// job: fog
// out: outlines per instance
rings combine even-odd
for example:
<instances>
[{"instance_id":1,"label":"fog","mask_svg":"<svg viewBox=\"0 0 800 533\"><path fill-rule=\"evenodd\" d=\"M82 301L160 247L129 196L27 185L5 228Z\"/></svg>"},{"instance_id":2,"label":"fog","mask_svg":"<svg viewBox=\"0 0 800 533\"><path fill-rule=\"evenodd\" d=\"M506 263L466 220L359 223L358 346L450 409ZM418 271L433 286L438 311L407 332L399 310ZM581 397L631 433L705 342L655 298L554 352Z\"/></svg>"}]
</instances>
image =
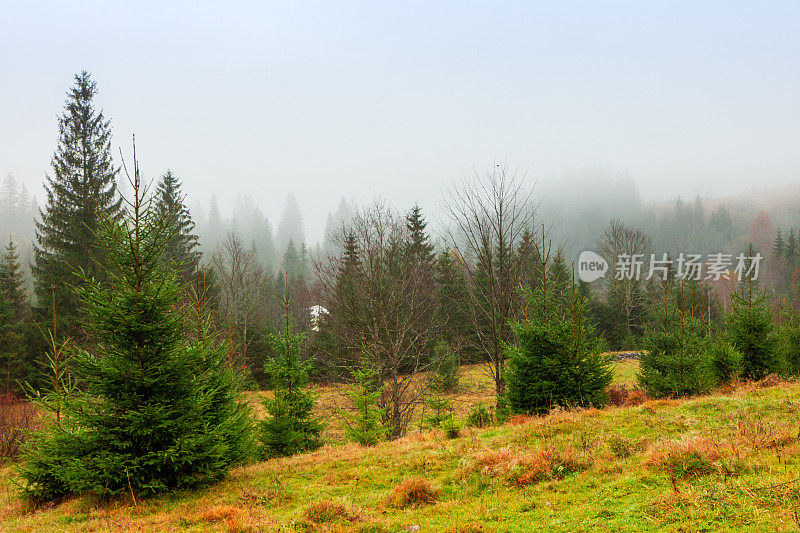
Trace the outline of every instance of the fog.
<instances>
[{"instance_id":1,"label":"fog","mask_svg":"<svg viewBox=\"0 0 800 533\"><path fill-rule=\"evenodd\" d=\"M240 195L250 195L277 231L287 194L295 194L309 242L321 240L327 217L343 198L358 203L379 195L404 210L417 201L436 224L440 218L441 193L456 179L506 160L536 186L539 198L568 211L573 202L591 204L599 192L620 182L633 184L644 203L675 198L720 197L798 183L800 164L800 55L800 5L793 2L743 3L702 3L574 2L489 4L404 2L395 4L306 2L294 3L144 2L126 5L64 2L44 9L29 3L6 4L0 26L3 126L0 130L0 175L10 173L41 201L41 186L58 136L56 120L74 72L90 70L99 87L97 103L112 121L115 149L129 153L133 133L143 174L155 179L169 167L182 179L191 205L207 209L214 193L224 217L231 217Z\"/></svg>"}]
</instances>

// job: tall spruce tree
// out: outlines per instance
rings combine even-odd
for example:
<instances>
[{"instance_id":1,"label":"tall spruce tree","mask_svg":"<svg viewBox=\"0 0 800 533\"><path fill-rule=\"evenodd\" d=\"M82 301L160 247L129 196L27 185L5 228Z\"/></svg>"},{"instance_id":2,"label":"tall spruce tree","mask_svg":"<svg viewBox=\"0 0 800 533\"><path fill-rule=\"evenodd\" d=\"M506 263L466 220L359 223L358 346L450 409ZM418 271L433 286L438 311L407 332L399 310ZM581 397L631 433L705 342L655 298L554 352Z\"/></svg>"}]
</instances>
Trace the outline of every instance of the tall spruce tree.
<instances>
[{"instance_id":1,"label":"tall spruce tree","mask_svg":"<svg viewBox=\"0 0 800 533\"><path fill-rule=\"evenodd\" d=\"M151 495L168 490L201 485L222 478L233 463L242 460L251 422L245 404L240 398L226 360L203 338L193 339L189 333L187 315L178 311L180 291L174 270L160 260L166 245L174 236L169 220L159 216L153 202L144 202L136 169L132 205L119 220L106 216L101 237L107 259L101 281L85 278L79 294L86 308L87 326L97 342L92 353L79 349L72 361L75 375L85 384L85 394L64 398L62 420L49 426L32 441L20 469L24 493L33 499L48 500L73 493L106 496L125 494Z\"/></svg>"},{"instance_id":2,"label":"tall spruce tree","mask_svg":"<svg viewBox=\"0 0 800 533\"><path fill-rule=\"evenodd\" d=\"M184 281L188 280L196 269L201 253L197 250L198 244L198 237L194 233L195 226L188 208L185 203L185 196L181 191L182 185L180 181L169 169L161 178L157 186L156 193L158 215L169 220L173 228L172 232L174 236L166 245L163 256L165 260L174 263Z\"/></svg>"},{"instance_id":3,"label":"tall spruce tree","mask_svg":"<svg viewBox=\"0 0 800 533\"><path fill-rule=\"evenodd\" d=\"M51 292L54 292L58 314L67 327L67 333L74 333L78 304L75 288L83 283L79 271L91 278L99 274L100 254L97 232L104 217L118 218L122 200L116 193L116 169L111 156L111 124L93 104L98 89L88 72L84 71L75 76L75 84L68 92L64 110L58 120L60 138L51 162L53 174L47 177L45 186L46 205L40 212L36 227L35 261L33 270L36 279L35 291L42 308L48 307L43 302L51 302Z\"/></svg>"},{"instance_id":4,"label":"tall spruce tree","mask_svg":"<svg viewBox=\"0 0 800 533\"><path fill-rule=\"evenodd\" d=\"M3 381L2 390L9 391L17 389L20 382L28 379L33 371L33 363L28 356L30 352L26 349L25 336L30 317L30 310L28 298L25 290L21 267L15 244L10 237L0 263L0 364L2 369Z\"/></svg>"},{"instance_id":5,"label":"tall spruce tree","mask_svg":"<svg viewBox=\"0 0 800 533\"><path fill-rule=\"evenodd\" d=\"M410 241L408 247L409 252L422 264L428 267L432 267L435 258L433 245L426 230L427 224L419 206L415 204L406 216L406 224L410 237Z\"/></svg>"}]
</instances>

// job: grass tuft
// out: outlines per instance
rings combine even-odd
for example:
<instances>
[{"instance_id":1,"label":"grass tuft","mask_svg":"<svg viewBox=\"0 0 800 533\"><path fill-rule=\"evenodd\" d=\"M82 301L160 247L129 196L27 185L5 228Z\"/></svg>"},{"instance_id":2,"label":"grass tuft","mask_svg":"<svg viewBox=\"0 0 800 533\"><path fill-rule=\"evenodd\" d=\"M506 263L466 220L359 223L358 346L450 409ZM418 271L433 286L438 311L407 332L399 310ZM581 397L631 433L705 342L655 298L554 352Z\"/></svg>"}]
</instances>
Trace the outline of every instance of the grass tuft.
<instances>
[{"instance_id":1,"label":"grass tuft","mask_svg":"<svg viewBox=\"0 0 800 533\"><path fill-rule=\"evenodd\" d=\"M405 508L413 506L435 503L439 498L439 491L432 485L430 481L422 477L417 476L407 478L393 488L389 496L388 501L391 506L397 508Z\"/></svg>"}]
</instances>

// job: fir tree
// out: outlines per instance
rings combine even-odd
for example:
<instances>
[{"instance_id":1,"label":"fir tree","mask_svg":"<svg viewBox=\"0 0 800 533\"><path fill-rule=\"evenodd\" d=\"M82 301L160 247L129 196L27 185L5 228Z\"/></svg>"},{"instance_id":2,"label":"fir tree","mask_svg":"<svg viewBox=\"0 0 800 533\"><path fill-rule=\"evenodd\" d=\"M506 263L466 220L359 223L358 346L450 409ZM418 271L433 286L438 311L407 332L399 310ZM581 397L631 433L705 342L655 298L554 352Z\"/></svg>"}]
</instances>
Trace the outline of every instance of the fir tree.
<instances>
[{"instance_id":1,"label":"fir tree","mask_svg":"<svg viewBox=\"0 0 800 533\"><path fill-rule=\"evenodd\" d=\"M19 259L14 242L10 237L0 264L0 362L3 374L3 391L10 391L17 388L17 383L29 379L32 369L32 363L29 359L24 340L26 327L30 317L28 298L25 292Z\"/></svg>"},{"instance_id":2,"label":"fir tree","mask_svg":"<svg viewBox=\"0 0 800 533\"><path fill-rule=\"evenodd\" d=\"M313 413L315 398L312 392L305 390L308 380L308 373L311 367L311 361L301 361L300 357L305 335L292 333L288 298L284 300L285 313L285 328L282 335L269 335L275 357L265 362L265 371L274 392L273 398L266 398L263 403L269 417L261 422L261 433L263 454L266 458L286 456L319 448L322 444L321 434L323 426Z\"/></svg>"},{"instance_id":3,"label":"fir tree","mask_svg":"<svg viewBox=\"0 0 800 533\"><path fill-rule=\"evenodd\" d=\"M713 386L712 374L709 367L703 342L703 324L692 314L690 306L684 304L666 288L664 305L660 307L658 315L653 327L646 332L642 341L646 351L641 355L638 382L642 388L655 397L692 395L705 392Z\"/></svg>"},{"instance_id":4,"label":"fir tree","mask_svg":"<svg viewBox=\"0 0 800 533\"><path fill-rule=\"evenodd\" d=\"M742 355L742 376L747 379L760 379L771 373L779 370L778 362L776 358L776 340L773 330L773 317L768 307L766 295L759 291L752 279L744 281L745 285L737 292L732 294L732 309L726 317L728 335L732 344Z\"/></svg>"},{"instance_id":5,"label":"fir tree","mask_svg":"<svg viewBox=\"0 0 800 533\"><path fill-rule=\"evenodd\" d=\"M445 340L438 340L433 348L433 359L434 369L430 374L430 387L436 391L445 392L452 392L458 387L460 366L458 355Z\"/></svg>"},{"instance_id":6,"label":"fir tree","mask_svg":"<svg viewBox=\"0 0 800 533\"><path fill-rule=\"evenodd\" d=\"M68 93L64 112L59 118L59 142L51 163L54 175L47 177L45 188L47 202L36 224L36 238L34 272L36 279L35 289L39 302L50 302L51 290L55 291L58 314L67 324L70 333L74 328L78 304L73 287L82 285L82 279L77 272L81 271L89 278L96 277L101 259L99 255L98 234L101 218L118 216L122 200L116 193L116 170L110 153L111 139L110 123L94 105L94 98L97 92L96 84L85 71L75 76L75 85Z\"/></svg>"},{"instance_id":7,"label":"fir tree","mask_svg":"<svg viewBox=\"0 0 800 533\"><path fill-rule=\"evenodd\" d=\"M174 270L160 261L166 245L174 236L169 220L159 217L152 202L143 203L144 192L139 186L139 172L134 158L135 176L132 207L120 219L106 217L101 235L106 259L103 281L85 278L79 296L86 307L87 327L97 341L94 354L80 349L72 359L75 376L85 385L85 394L65 399L62 422L50 425L32 441L20 469L25 494L34 499L47 500L70 494L115 495L150 495L168 490L198 486L222 478L232 464L243 458L242 442L249 430L247 410L235 389L224 361L203 339L193 341L187 330L186 316L178 311L180 291Z\"/></svg>"},{"instance_id":8,"label":"fir tree","mask_svg":"<svg viewBox=\"0 0 800 533\"><path fill-rule=\"evenodd\" d=\"M425 220L420 207L416 204L406 216L406 225L410 236L408 248L409 252L420 264L432 266L434 261L434 247L430 242L429 236L426 231L427 223Z\"/></svg>"},{"instance_id":9,"label":"fir tree","mask_svg":"<svg viewBox=\"0 0 800 533\"><path fill-rule=\"evenodd\" d=\"M185 195L181 193L182 184L169 169L161 178L157 185L155 193L157 201L157 215L168 220L173 227L171 231L174 236L166 245L163 256L164 260L173 263L185 282L196 269L200 256L198 249L198 237L194 234L195 224L185 203Z\"/></svg>"},{"instance_id":10,"label":"fir tree","mask_svg":"<svg viewBox=\"0 0 800 533\"><path fill-rule=\"evenodd\" d=\"M365 446L371 446L386 438L387 430L382 424L383 412L378 406L378 399L384 391L377 376L377 371L369 365L365 357L361 364L351 372L354 384L347 396L353 404L353 412L346 417L347 426L344 433L348 439Z\"/></svg>"},{"instance_id":11,"label":"fir tree","mask_svg":"<svg viewBox=\"0 0 800 533\"><path fill-rule=\"evenodd\" d=\"M583 310L585 302L579 299L573 286L570 296L571 305L566 308L560 304L567 298L556 285L549 285L545 276L539 291L525 290L532 314L524 320L512 323L517 343L508 347L507 393L505 397L512 412L541 414L556 406L601 406L607 401L605 390L612 380L609 357L601 354L600 346L592 325L586 320Z\"/></svg>"},{"instance_id":12,"label":"fir tree","mask_svg":"<svg viewBox=\"0 0 800 533\"><path fill-rule=\"evenodd\" d=\"M284 252L281 266L284 273L288 276L290 280L296 280L304 277L305 272L304 261L297 249L293 240L290 239Z\"/></svg>"},{"instance_id":13,"label":"fir tree","mask_svg":"<svg viewBox=\"0 0 800 533\"><path fill-rule=\"evenodd\" d=\"M773 256L777 258L783 258L785 251L785 245L781 229L778 229L777 231L775 240L773 246Z\"/></svg>"},{"instance_id":14,"label":"fir tree","mask_svg":"<svg viewBox=\"0 0 800 533\"><path fill-rule=\"evenodd\" d=\"M797 240L795 234L794 228L790 228L789 234L786 240L786 244L784 252L784 257L785 257L787 265L792 271L796 263L797 253Z\"/></svg>"},{"instance_id":15,"label":"fir tree","mask_svg":"<svg viewBox=\"0 0 800 533\"><path fill-rule=\"evenodd\" d=\"M15 242L10 237L0 264L0 290L9 302L13 318L20 321L26 318L28 304L28 300L24 287L24 282L20 263Z\"/></svg>"}]
</instances>

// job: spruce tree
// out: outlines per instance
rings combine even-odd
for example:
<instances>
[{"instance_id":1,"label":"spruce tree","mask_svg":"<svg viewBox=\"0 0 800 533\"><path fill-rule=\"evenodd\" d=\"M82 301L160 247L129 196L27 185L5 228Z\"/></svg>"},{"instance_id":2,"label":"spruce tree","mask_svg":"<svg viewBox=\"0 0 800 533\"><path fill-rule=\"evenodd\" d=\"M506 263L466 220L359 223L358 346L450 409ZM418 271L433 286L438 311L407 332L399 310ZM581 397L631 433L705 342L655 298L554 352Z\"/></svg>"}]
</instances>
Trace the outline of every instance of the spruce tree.
<instances>
[{"instance_id":1,"label":"spruce tree","mask_svg":"<svg viewBox=\"0 0 800 533\"><path fill-rule=\"evenodd\" d=\"M645 350L641 355L638 379L639 386L654 397L675 396L685 396L707 392L714 384L713 371L706 356L707 350L703 337L704 330L702 322L695 317L690 306L686 302L682 302L666 287L664 305L660 306L654 325L645 333L642 343Z\"/></svg>"},{"instance_id":2,"label":"spruce tree","mask_svg":"<svg viewBox=\"0 0 800 533\"><path fill-rule=\"evenodd\" d=\"M430 239L426 229L427 225L419 205L415 205L406 216L406 226L410 234L408 249L414 258L422 264L428 266L432 266L434 261L434 246L430 243Z\"/></svg>"},{"instance_id":3,"label":"spruce tree","mask_svg":"<svg viewBox=\"0 0 800 533\"><path fill-rule=\"evenodd\" d=\"M24 288L21 267L15 244L10 237L0 263L0 361L3 377L2 391L11 391L18 388L18 383L29 379L33 371L33 363L29 359L25 341L25 335L30 317L29 302Z\"/></svg>"},{"instance_id":4,"label":"spruce tree","mask_svg":"<svg viewBox=\"0 0 800 533\"><path fill-rule=\"evenodd\" d=\"M780 370L776 355L777 344L773 329L773 317L768 307L766 295L759 291L753 280L745 280L739 291L731 295L732 308L726 317L728 335L732 344L742 355L742 377L755 380L763 378L768 374Z\"/></svg>"},{"instance_id":5,"label":"spruce tree","mask_svg":"<svg viewBox=\"0 0 800 533\"><path fill-rule=\"evenodd\" d=\"M89 279L85 273L79 295L85 307L86 325L97 342L92 351L78 350L71 361L75 375L85 385L85 393L65 398L62 420L46 428L33 439L20 469L25 495L44 501L71 494L90 494L98 496L150 495L173 489L198 486L222 478L233 463L242 460L250 423L247 408L239 397L225 359L202 338L193 340L187 329L187 316L179 311L180 293L175 271L161 260L165 247L174 236L169 220L159 216L152 200L145 203L136 168L132 207L124 212L120 220L107 215L101 233L107 259L101 279Z\"/></svg>"},{"instance_id":6,"label":"spruce tree","mask_svg":"<svg viewBox=\"0 0 800 533\"><path fill-rule=\"evenodd\" d=\"M797 252L797 241L794 228L790 228L789 234L786 240L786 243L784 251L784 256L786 260L786 263L791 272L796 264Z\"/></svg>"},{"instance_id":7,"label":"spruce tree","mask_svg":"<svg viewBox=\"0 0 800 533\"><path fill-rule=\"evenodd\" d=\"M308 373L311 367L311 361L301 361L300 357L304 341L304 335L292 333L288 296L284 299L285 319L283 335L270 335L274 358L267 360L265 364L265 372L272 387L273 397L265 399L263 403L269 416L261 422L261 434L263 454L266 458L286 456L319 448L322 444L321 434L323 427L313 412L315 397L312 392L305 390L308 380Z\"/></svg>"},{"instance_id":8,"label":"spruce tree","mask_svg":"<svg viewBox=\"0 0 800 533\"><path fill-rule=\"evenodd\" d=\"M181 191L182 185L178 178L169 170L159 180L155 193L157 201L157 211L159 216L169 220L172 227L171 233L175 236L167 243L163 256L164 260L172 262L178 270L183 281L187 281L196 269L201 253L197 250L198 244L198 237L194 234L195 224L185 203L185 196Z\"/></svg>"},{"instance_id":9,"label":"spruce tree","mask_svg":"<svg viewBox=\"0 0 800 533\"><path fill-rule=\"evenodd\" d=\"M448 344L462 361L476 362L477 358L477 344L469 313L469 292L467 286L467 279L460 262L453 257L454 252L448 249L441 252L436 259L434 274L436 297L434 316L436 328L439 332L440 340Z\"/></svg>"},{"instance_id":10,"label":"spruce tree","mask_svg":"<svg viewBox=\"0 0 800 533\"><path fill-rule=\"evenodd\" d=\"M345 435L347 439L365 446L371 446L386 438L387 428L382 425L383 413L378 406L378 399L384 391L377 376L377 371L369 365L366 356L362 361L351 373L354 383L348 394L349 398L353 405L353 412L346 417Z\"/></svg>"},{"instance_id":11,"label":"spruce tree","mask_svg":"<svg viewBox=\"0 0 800 533\"><path fill-rule=\"evenodd\" d=\"M101 219L118 217L122 200L116 193L116 169L111 156L111 137L110 122L93 106L97 88L89 73L84 71L75 76L75 84L68 93L64 111L59 118L59 141L51 162L53 173L45 183L46 205L41 211L36 226L35 258L33 271L36 279L35 290L38 302L51 302L51 291L55 291L58 316L67 324L67 333L74 333L78 300L74 288L84 283L78 272L82 271L86 278L97 277L101 261L98 234Z\"/></svg>"},{"instance_id":12,"label":"spruce tree","mask_svg":"<svg viewBox=\"0 0 800 533\"><path fill-rule=\"evenodd\" d=\"M578 296L574 285L568 297L556 284L550 284L545 275L539 291L525 290L531 314L523 320L511 324L517 341L508 347L508 369L506 375L506 401L512 412L531 414L541 414L556 406L572 407L577 406L601 406L608 400L605 391L612 378L609 356L603 354L592 324L587 321L583 311L585 304ZM569 297L570 304L567 308L562 304Z\"/></svg>"},{"instance_id":13,"label":"spruce tree","mask_svg":"<svg viewBox=\"0 0 800 533\"><path fill-rule=\"evenodd\" d=\"M773 244L773 256L777 258L783 258L785 251L785 245L781 229L778 229L776 233L776 237Z\"/></svg>"}]
</instances>

